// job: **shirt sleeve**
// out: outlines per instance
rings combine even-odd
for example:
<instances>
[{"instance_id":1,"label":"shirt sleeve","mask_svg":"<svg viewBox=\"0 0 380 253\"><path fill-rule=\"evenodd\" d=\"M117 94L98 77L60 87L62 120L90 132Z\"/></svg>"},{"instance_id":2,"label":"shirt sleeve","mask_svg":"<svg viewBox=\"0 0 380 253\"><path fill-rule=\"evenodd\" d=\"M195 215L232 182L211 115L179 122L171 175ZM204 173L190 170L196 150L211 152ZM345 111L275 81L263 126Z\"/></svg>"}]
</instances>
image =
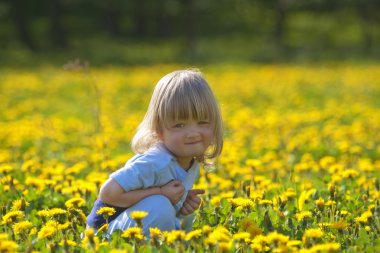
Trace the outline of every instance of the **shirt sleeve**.
<instances>
[{"instance_id":1,"label":"shirt sleeve","mask_svg":"<svg viewBox=\"0 0 380 253\"><path fill-rule=\"evenodd\" d=\"M128 163L122 168L111 174L110 178L114 179L125 191L129 191L138 189L142 189L154 186L157 179L157 169L154 163L147 161L139 160L132 163Z\"/></svg>"}]
</instances>

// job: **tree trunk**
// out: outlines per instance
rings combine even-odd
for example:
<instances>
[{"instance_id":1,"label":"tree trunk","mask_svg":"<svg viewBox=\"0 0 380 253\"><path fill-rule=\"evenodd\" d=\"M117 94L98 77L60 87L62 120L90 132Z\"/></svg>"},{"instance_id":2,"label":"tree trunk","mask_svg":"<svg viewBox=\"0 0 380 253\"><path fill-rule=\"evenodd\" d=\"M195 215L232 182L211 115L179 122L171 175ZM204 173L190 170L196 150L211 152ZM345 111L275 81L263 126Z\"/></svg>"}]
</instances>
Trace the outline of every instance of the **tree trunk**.
<instances>
[{"instance_id":1,"label":"tree trunk","mask_svg":"<svg viewBox=\"0 0 380 253\"><path fill-rule=\"evenodd\" d=\"M133 35L139 38L141 38L145 36L146 34L146 19L144 7L144 1L140 0L135 0L134 3L135 7L134 14L135 12L134 19L134 26Z\"/></svg>"},{"instance_id":2,"label":"tree trunk","mask_svg":"<svg viewBox=\"0 0 380 253\"><path fill-rule=\"evenodd\" d=\"M157 18L156 16L157 22L157 33L159 37L166 38L171 36L172 31L171 18L170 16L165 9L165 6L162 1L158 6L157 9Z\"/></svg>"},{"instance_id":3,"label":"tree trunk","mask_svg":"<svg viewBox=\"0 0 380 253\"><path fill-rule=\"evenodd\" d=\"M30 50L36 52L38 51L37 47L34 42L29 32L30 32L28 28L26 19L25 18L24 6L22 0L12 0L11 2L10 0L11 6L11 15L15 25L20 41Z\"/></svg>"},{"instance_id":4,"label":"tree trunk","mask_svg":"<svg viewBox=\"0 0 380 253\"><path fill-rule=\"evenodd\" d=\"M193 58L196 50L196 33L195 29L196 25L195 26L196 18L196 13L195 9L194 2L193 0L184 0L182 1L183 5L183 10L184 22L185 40L186 53L190 59Z\"/></svg>"},{"instance_id":5,"label":"tree trunk","mask_svg":"<svg viewBox=\"0 0 380 253\"><path fill-rule=\"evenodd\" d=\"M67 41L66 34L63 28L62 23L62 11L61 4L60 0L49 0L49 7L50 29L50 38L52 45L56 48L62 49L66 49L67 47Z\"/></svg>"},{"instance_id":6,"label":"tree trunk","mask_svg":"<svg viewBox=\"0 0 380 253\"><path fill-rule=\"evenodd\" d=\"M356 8L358 15L361 21L362 33L363 52L368 53L371 51L373 44L373 26L372 28L373 21L373 17L370 15L372 14L370 9L371 7L365 4L363 5L362 5L358 8Z\"/></svg>"},{"instance_id":7,"label":"tree trunk","mask_svg":"<svg viewBox=\"0 0 380 253\"><path fill-rule=\"evenodd\" d=\"M275 27L274 34L276 42L277 45L281 48L283 48L284 44L284 40L285 28L287 3L286 0L277 0L275 7Z\"/></svg>"},{"instance_id":8,"label":"tree trunk","mask_svg":"<svg viewBox=\"0 0 380 253\"><path fill-rule=\"evenodd\" d=\"M114 1L105 1L104 3L105 7L104 8L103 21L103 25L107 32L113 37L120 37L122 33L121 30L119 21L120 19L120 13L118 7L118 3Z\"/></svg>"}]
</instances>

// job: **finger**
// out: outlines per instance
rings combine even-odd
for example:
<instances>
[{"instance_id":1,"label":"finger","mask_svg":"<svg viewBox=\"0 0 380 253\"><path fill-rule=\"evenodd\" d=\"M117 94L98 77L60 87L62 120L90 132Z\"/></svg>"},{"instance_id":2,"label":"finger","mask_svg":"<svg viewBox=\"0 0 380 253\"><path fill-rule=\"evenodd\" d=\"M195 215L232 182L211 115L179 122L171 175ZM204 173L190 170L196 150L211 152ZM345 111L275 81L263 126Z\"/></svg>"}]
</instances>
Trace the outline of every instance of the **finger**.
<instances>
[{"instance_id":1,"label":"finger","mask_svg":"<svg viewBox=\"0 0 380 253\"><path fill-rule=\"evenodd\" d=\"M189 205L189 207L190 205L192 209L198 209L200 205L201 201L200 199L194 199L196 200L188 199L185 203Z\"/></svg>"},{"instance_id":2,"label":"finger","mask_svg":"<svg viewBox=\"0 0 380 253\"><path fill-rule=\"evenodd\" d=\"M187 215L190 214L184 207L183 209L182 207L181 212L183 215Z\"/></svg>"},{"instance_id":3,"label":"finger","mask_svg":"<svg viewBox=\"0 0 380 253\"><path fill-rule=\"evenodd\" d=\"M189 191L190 194L190 191L192 195L204 194L205 192L205 190L203 189L193 189Z\"/></svg>"},{"instance_id":4,"label":"finger","mask_svg":"<svg viewBox=\"0 0 380 253\"><path fill-rule=\"evenodd\" d=\"M201 201L201 200L198 196L194 195L192 196L188 196L187 201L197 203L195 204L199 204Z\"/></svg>"},{"instance_id":5,"label":"finger","mask_svg":"<svg viewBox=\"0 0 380 253\"><path fill-rule=\"evenodd\" d=\"M184 207L184 209L188 215L189 214L192 213L195 209L190 205L187 203L185 203L183 207Z\"/></svg>"},{"instance_id":6,"label":"finger","mask_svg":"<svg viewBox=\"0 0 380 253\"><path fill-rule=\"evenodd\" d=\"M178 186L182 185L181 181L177 180L172 180L170 183L174 186Z\"/></svg>"},{"instance_id":7,"label":"finger","mask_svg":"<svg viewBox=\"0 0 380 253\"><path fill-rule=\"evenodd\" d=\"M201 202L201 198L196 195L191 195L193 196L189 196L189 200L194 201L192 202L200 203Z\"/></svg>"},{"instance_id":8,"label":"finger","mask_svg":"<svg viewBox=\"0 0 380 253\"><path fill-rule=\"evenodd\" d=\"M198 209L201 203L201 200L200 199L195 201L190 202L191 206L195 209Z\"/></svg>"}]
</instances>

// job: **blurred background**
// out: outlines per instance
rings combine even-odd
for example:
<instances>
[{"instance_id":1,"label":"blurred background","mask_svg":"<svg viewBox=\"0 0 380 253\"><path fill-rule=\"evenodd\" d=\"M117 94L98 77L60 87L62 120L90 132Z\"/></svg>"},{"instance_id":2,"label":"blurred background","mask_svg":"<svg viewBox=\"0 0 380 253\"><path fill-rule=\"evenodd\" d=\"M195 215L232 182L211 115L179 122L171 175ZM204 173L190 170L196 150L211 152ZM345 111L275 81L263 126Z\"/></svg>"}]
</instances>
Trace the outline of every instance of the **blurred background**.
<instances>
[{"instance_id":1,"label":"blurred background","mask_svg":"<svg viewBox=\"0 0 380 253\"><path fill-rule=\"evenodd\" d=\"M171 63L183 63L202 64L226 62L231 63L251 63L341 61L376 61L380 59L380 0L190 0L28 0L0 0L0 66L22 66L31 67L43 64L61 65L75 58L87 61L93 66Z\"/></svg>"}]
</instances>

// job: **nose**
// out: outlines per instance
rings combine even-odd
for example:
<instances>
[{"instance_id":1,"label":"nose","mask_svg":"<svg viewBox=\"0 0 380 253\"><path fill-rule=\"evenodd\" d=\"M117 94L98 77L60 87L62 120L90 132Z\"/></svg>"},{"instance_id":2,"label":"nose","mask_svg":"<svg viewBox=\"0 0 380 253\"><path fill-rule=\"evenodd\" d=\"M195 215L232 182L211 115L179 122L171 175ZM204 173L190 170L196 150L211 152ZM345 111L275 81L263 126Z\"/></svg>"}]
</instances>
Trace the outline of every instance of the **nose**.
<instances>
[{"instance_id":1,"label":"nose","mask_svg":"<svg viewBox=\"0 0 380 253\"><path fill-rule=\"evenodd\" d=\"M191 126L188 128L187 135L188 138L192 139L196 138L200 136L200 132L197 126L195 125L196 126Z\"/></svg>"}]
</instances>

